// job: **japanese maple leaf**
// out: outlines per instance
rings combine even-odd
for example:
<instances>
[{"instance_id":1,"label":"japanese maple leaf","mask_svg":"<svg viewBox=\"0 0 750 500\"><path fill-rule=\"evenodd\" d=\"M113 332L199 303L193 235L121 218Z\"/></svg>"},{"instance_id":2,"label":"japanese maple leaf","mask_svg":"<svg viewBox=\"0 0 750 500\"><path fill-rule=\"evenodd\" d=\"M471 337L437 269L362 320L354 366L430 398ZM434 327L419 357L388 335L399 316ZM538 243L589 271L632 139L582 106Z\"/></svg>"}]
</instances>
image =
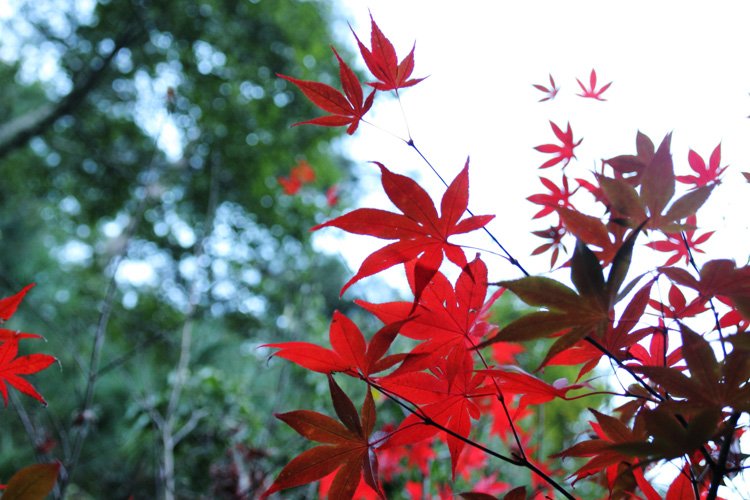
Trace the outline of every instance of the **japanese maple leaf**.
<instances>
[{"instance_id":1,"label":"japanese maple leaf","mask_svg":"<svg viewBox=\"0 0 750 500\"><path fill-rule=\"evenodd\" d=\"M410 352L410 357L420 357L418 364L410 363L410 369L419 369L430 366L435 357L446 356L451 349L457 348L462 350L474 348L483 338L496 332L498 327L487 322L491 307L504 290L497 290L487 301L487 267L479 256L462 270L454 287L442 273L437 272L422 294L418 306L414 310L411 302L396 302L381 304L373 304L362 301L355 301L361 306L386 323L401 322L400 334L422 342ZM406 365L411 358L407 357Z\"/></svg>"},{"instance_id":2,"label":"japanese maple leaf","mask_svg":"<svg viewBox=\"0 0 750 500\"><path fill-rule=\"evenodd\" d=\"M626 364L639 364L645 366L673 366L682 361L681 346L669 353L669 338L663 326L663 321L660 317L660 324L661 328L653 332L649 344L648 351L641 344L636 344L630 347L629 352L632 357L638 362L636 363L631 362Z\"/></svg>"},{"instance_id":3,"label":"japanese maple leaf","mask_svg":"<svg viewBox=\"0 0 750 500\"><path fill-rule=\"evenodd\" d=\"M697 279L684 269L671 267L662 267L658 270L674 282L696 290L704 300L716 296L727 296L738 311L748 319L750 319L750 266L737 267L733 261L725 259L717 259L706 262L701 269L699 279Z\"/></svg>"},{"instance_id":4,"label":"japanese maple leaf","mask_svg":"<svg viewBox=\"0 0 750 500\"><path fill-rule=\"evenodd\" d=\"M701 235L696 238L695 229L688 229L681 233L665 233L666 240L651 241L645 245L649 247L661 252L674 252L663 265L667 266L671 266L683 258L686 265L690 263L690 251L701 253L705 252L697 246L706 242L712 235L715 231L710 231ZM691 227L695 227L697 222L696 214L687 217L687 225ZM683 240L683 233L686 240Z\"/></svg>"},{"instance_id":5,"label":"japanese maple leaf","mask_svg":"<svg viewBox=\"0 0 750 500\"><path fill-rule=\"evenodd\" d=\"M619 450L616 445L640 443L646 439L645 433L632 430L618 419L601 413L595 410L589 409L596 417L596 422L589 422L598 437L593 439L580 442L560 453L551 456L551 458L573 456L590 458L588 462L576 471L577 480L589 475L597 473L603 470L613 468L616 474L617 465L624 461L629 464L634 462L632 455Z\"/></svg>"},{"instance_id":6,"label":"japanese maple leaf","mask_svg":"<svg viewBox=\"0 0 750 500\"><path fill-rule=\"evenodd\" d=\"M17 357L18 349L18 340L6 340L0 346L0 392L2 394L6 408L8 401L7 383L21 392L36 399L46 406L46 402L40 393L25 379L20 375L29 375L43 370L56 361L54 357L49 355L36 353Z\"/></svg>"},{"instance_id":7,"label":"japanese maple leaf","mask_svg":"<svg viewBox=\"0 0 750 500\"><path fill-rule=\"evenodd\" d=\"M540 145L535 147L536 150L544 153L557 155L543 164L538 168L548 168L562 162L565 168L572 158L575 158L574 149L582 142L582 138L574 142L571 128L569 122L564 133L554 122L550 121L551 127L555 135L562 143L561 145L549 144Z\"/></svg>"},{"instance_id":8,"label":"japanese maple leaf","mask_svg":"<svg viewBox=\"0 0 750 500\"><path fill-rule=\"evenodd\" d=\"M714 148L710 157L708 167L700 155L691 149L688 155L688 161L691 168L697 175L692 175L676 176L675 179L679 182L689 184L693 184L695 188L701 187L710 183L719 181L718 177L726 170L727 166L720 167L721 159L721 143Z\"/></svg>"},{"instance_id":9,"label":"japanese maple leaf","mask_svg":"<svg viewBox=\"0 0 750 500\"><path fill-rule=\"evenodd\" d=\"M368 376L391 367L403 359L404 355L396 355L384 356L398 332L401 323L387 325L378 331L368 344L356 324L340 312L335 310L329 331L329 337L333 350L306 342L287 342L266 344L262 347L278 348L280 350L273 355L286 359L312 371L324 373L343 372L356 377Z\"/></svg>"},{"instance_id":10,"label":"japanese maple leaf","mask_svg":"<svg viewBox=\"0 0 750 500\"><path fill-rule=\"evenodd\" d=\"M587 89L578 78L577 81L582 90L582 94L576 94L582 97L595 99L601 101L607 100L600 96L611 86L612 82L608 83L597 90L596 88L597 82L597 77L596 72L593 68L591 71L589 80L590 88Z\"/></svg>"},{"instance_id":11,"label":"japanese maple leaf","mask_svg":"<svg viewBox=\"0 0 750 500\"><path fill-rule=\"evenodd\" d=\"M649 301L649 305L654 309L664 318L677 319L681 319L689 317L693 317L707 310L704 299L698 296L688 304L684 295L680 288L672 284L667 295L668 300L667 303L653 299Z\"/></svg>"},{"instance_id":12,"label":"japanese maple leaf","mask_svg":"<svg viewBox=\"0 0 750 500\"><path fill-rule=\"evenodd\" d=\"M357 272L342 288L341 295L353 284L363 278L400 264L416 259L415 284L415 302L419 299L425 287L436 273L443 260L443 255L462 269L468 262L460 246L447 242L450 236L469 232L484 226L495 216L491 215L472 216L460 221L468 205L469 184L468 159L465 166L448 187L442 198L440 216L426 191L408 177L393 173L381 164L377 163L381 170L383 187L390 200L404 213L400 214L379 209L365 208L357 209L325 223L314 226L311 231L331 226L356 234L369 235L379 238L399 240L376 251L365 259Z\"/></svg>"},{"instance_id":13,"label":"japanese maple leaf","mask_svg":"<svg viewBox=\"0 0 750 500\"><path fill-rule=\"evenodd\" d=\"M541 245L532 251L532 255L539 255L551 249L552 251L550 258L550 268L554 267L559 255L560 250L566 251L562 241L563 236L566 234L566 230L560 221L557 226L552 226L545 230L533 231L531 232L536 236L546 239L550 241Z\"/></svg>"},{"instance_id":14,"label":"japanese maple leaf","mask_svg":"<svg viewBox=\"0 0 750 500\"><path fill-rule=\"evenodd\" d=\"M370 391L367 392L360 416L352 402L329 374L329 385L335 410L340 421L314 411L300 410L275 415L308 440L324 443L306 451L296 457L285 466L269 489L264 492L261 498L265 498L275 492L316 481L323 478L329 474L337 471L329 491L329 498L352 498L362 479L384 499L382 489L379 484L377 458L374 453L369 438L373 431L376 419L375 405Z\"/></svg>"},{"instance_id":15,"label":"japanese maple leaf","mask_svg":"<svg viewBox=\"0 0 750 500\"><path fill-rule=\"evenodd\" d=\"M473 371L473 359L469 351L453 350L447 358L442 358L430 372L412 372L400 375L387 376L381 380L381 384L390 392L420 406L416 414L411 414L404 419L394 433L383 446L385 448L413 443L432 437L440 431L438 427L427 424L425 418L464 437L468 437L471 430L471 420L480 418L480 409L475 399L494 394L493 388L483 384L487 376ZM452 474L455 479L458 461L465 445L464 441L452 435L445 435L451 456Z\"/></svg>"},{"instance_id":16,"label":"japanese maple leaf","mask_svg":"<svg viewBox=\"0 0 750 500\"><path fill-rule=\"evenodd\" d=\"M542 102L554 99L559 91L559 87L557 87L553 78L551 74L549 74L550 87L549 88L539 84L533 84L533 87L545 93L545 97L541 98L538 102Z\"/></svg>"},{"instance_id":17,"label":"japanese maple leaf","mask_svg":"<svg viewBox=\"0 0 750 500\"><path fill-rule=\"evenodd\" d=\"M579 189L577 188L570 192L567 176L563 175L562 180L562 188L549 179L540 176L541 183L549 190L549 193L533 194L526 199L543 207L538 213L533 216L534 219L543 217L555 211L556 207L563 206L569 208L574 208L569 198Z\"/></svg>"},{"instance_id":18,"label":"japanese maple leaf","mask_svg":"<svg viewBox=\"0 0 750 500\"><path fill-rule=\"evenodd\" d=\"M408 55L399 63L397 57L395 49L390 41L381 31L371 16L371 50L362 43L353 30L352 31L358 43L360 51L370 72L380 81L368 84L377 90L384 91L393 90L413 86L425 78L409 79L414 68L414 46Z\"/></svg>"},{"instance_id":19,"label":"japanese maple leaf","mask_svg":"<svg viewBox=\"0 0 750 500\"><path fill-rule=\"evenodd\" d=\"M344 92L343 94L334 88L324 83L302 80L281 74L277 76L294 83L315 105L332 114L297 123L293 125L312 124L326 126L341 126L348 125L347 133L351 135L355 132L363 116L368 112L372 105L374 97L374 91L370 93L368 97L364 99L361 85L356 75L342 59L334 48L333 50L338 60L340 69L340 78Z\"/></svg>"}]
</instances>

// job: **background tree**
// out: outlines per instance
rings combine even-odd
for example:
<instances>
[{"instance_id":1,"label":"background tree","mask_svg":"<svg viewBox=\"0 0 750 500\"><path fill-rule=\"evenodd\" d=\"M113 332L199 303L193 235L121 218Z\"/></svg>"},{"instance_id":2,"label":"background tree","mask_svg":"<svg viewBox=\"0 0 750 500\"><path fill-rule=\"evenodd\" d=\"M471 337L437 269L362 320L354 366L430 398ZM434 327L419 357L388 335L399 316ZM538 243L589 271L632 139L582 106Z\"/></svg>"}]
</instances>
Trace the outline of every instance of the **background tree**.
<instances>
[{"instance_id":1,"label":"background tree","mask_svg":"<svg viewBox=\"0 0 750 500\"><path fill-rule=\"evenodd\" d=\"M320 128L288 129L295 117L311 114L312 106L276 78L275 72L336 76L335 60L329 49L331 13L326 2L268 1L109 1L92 5L44 0L12 3L16 15L2 22L0 129L0 237L4 249L0 263L0 287L9 294L29 282L37 283L14 322L25 330L43 333L48 341L43 350L60 358L60 369L52 367L33 380L44 392L49 408L15 395L3 418L4 431L0 437L0 473L5 480L20 464L57 459L62 462L57 497L76 492L76 498L112 498L164 496L235 495L253 491L273 464L283 463L295 450L271 415L276 408L319 391L310 377L294 375L295 391L286 391L297 368L266 367L258 340L313 338L326 331L331 310L348 306L338 302L338 287L345 274L337 258L313 255L308 235L315 214L328 212L325 191L336 183L350 188L352 180L333 141L340 131ZM285 195L277 180L302 161L310 163L316 176L294 196Z\"/></svg>"}]
</instances>

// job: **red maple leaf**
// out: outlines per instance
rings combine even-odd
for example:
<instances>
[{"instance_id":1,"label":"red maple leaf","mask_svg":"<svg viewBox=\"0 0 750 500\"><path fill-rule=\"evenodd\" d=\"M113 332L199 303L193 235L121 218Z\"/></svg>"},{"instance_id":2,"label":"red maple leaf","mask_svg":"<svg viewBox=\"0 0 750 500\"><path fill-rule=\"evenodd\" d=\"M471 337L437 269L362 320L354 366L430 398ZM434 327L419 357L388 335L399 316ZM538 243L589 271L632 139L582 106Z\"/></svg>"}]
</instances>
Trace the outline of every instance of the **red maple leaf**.
<instances>
[{"instance_id":1,"label":"red maple leaf","mask_svg":"<svg viewBox=\"0 0 750 500\"><path fill-rule=\"evenodd\" d=\"M697 246L706 242L712 235L714 231L707 232L695 238L695 229L688 229L681 233L665 233L667 240L660 240L646 243L647 246L661 252L674 252L665 263L664 266L671 266L683 258L686 265L690 263L690 251L704 253L704 251ZM687 225L691 227L696 227L697 221L696 215L692 214L687 219ZM683 241L683 233L685 238Z\"/></svg>"},{"instance_id":2,"label":"red maple leaf","mask_svg":"<svg viewBox=\"0 0 750 500\"><path fill-rule=\"evenodd\" d=\"M577 188L570 192L567 176L563 175L562 180L562 188L558 187L554 182L544 177L540 177L541 182L549 191L549 193L542 193L529 196L527 200L544 207L538 213L533 216L533 219L540 218L553 212L557 207L562 206L569 208L575 208L570 201L570 197L579 189Z\"/></svg>"},{"instance_id":3,"label":"red maple leaf","mask_svg":"<svg viewBox=\"0 0 750 500\"><path fill-rule=\"evenodd\" d=\"M361 85L357 76L333 48L335 56L338 60L340 69L340 77L344 94L332 87L323 83L298 79L281 74L277 74L279 77L294 83L315 105L332 114L297 123L293 125L312 124L326 126L341 126L348 125L347 133L351 135L355 132L363 116L368 112L372 105L374 97L374 90L364 101Z\"/></svg>"},{"instance_id":4,"label":"red maple leaf","mask_svg":"<svg viewBox=\"0 0 750 500\"><path fill-rule=\"evenodd\" d=\"M360 416L352 402L329 374L329 385L335 411L340 421L314 411L300 410L275 415L300 434L308 439L322 444L306 451L296 457L285 466L269 489L264 492L261 498L265 498L275 492L319 480L331 473L337 471L329 491L329 498L352 498L362 479L378 494L380 498L384 498L378 478L378 464L369 439L374 429L376 414L374 402L370 391L367 392Z\"/></svg>"},{"instance_id":5,"label":"red maple leaf","mask_svg":"<svg viewBox=\"0 0 750 500\"><path fill-rule=\"evenodd\" d=\"M425 78L409 79L414 68L414 46L408 55L399 63L397 57L395 49L390 41L381 31L371 16L371 50L362 43L353 30L352 31L358 43L360 51L369 70L380 82L368 83L377 90L386 91L413 86Z\"/></svg>"},{"instance_id":6,"label":"red maple leaf","mask_svg":"<svg viewBox=\"0 0 750 500\"><path fill-rule=\"evenodd\" d=\"M373 304L362 301L354 301L376 316L384 323L404 323L398 332L402 335L422 342L412 350L399 370L419 370L432 366L436 358L447 356L452 349L464 350L474 348L484 337L494 334L498 328L488 322L491 307L505 290L500 288L487 301L487 268L483 261L478 257L462 270L454 287L442 273L437 272L424 291L416 308L409 302L404 301L379 304Z\"/></svg>"},{"instance_id":7,"label":"red maple leaf","mask_svg":"<svg viewBox=\"0 0 750 500\"><path fill-rule=\"evenodd\" d=\"M597 77L596 73L594 69L591 70L589 81L590 87L588 90L578 78L577 81L582 90L583 94L576 94L582 97L595 99L601 101L607 100L600 96L611 86L612 82L608 83L597 90L596 88L597 82Z\"/></svg>"},{"instance_id":8,"label":"red maple leaf","mask_svg":"<svg viewBox=\"0 0 750 500\"><path fill-rule=\"evenodd\" d=\"M465 166L448 187L442 198L440 216L426 191L411 178L393 173L381 164L377 163L381 170L383 188L390 199L403 213L399 214L379 209L365 208L357 209L325 223L315 226L311 230L332 226L357 234L374 236L378 238L399 240L376 251L365 259L358 271L342 288L341 295L353 284L363 278L400 264L416 259L415 282L415 303L424 289L435 274L443 261L443 254L462 269L468 262L460 246L447 242L450 236L469 232L484 226L495 216L491 215L472 216L460 221L467 209L469 184L468 159Z\"/></svg>"},{"instance_id":9,"label":"red maple leaf","mask_svg":"<svg viewBox=\"0 0 750 500\"><path fill-rule=\"evenodd\" d=\"M663 321L660 317L660 327L653 332L651 338L648 351L641 344L636 344L630 347L629 353L638 363L627 363L635 365L639 364L643 366L665 366L670 367L675 365L682 360L681 346L669 353L669 338L663 325Z\"/></svg>"},{"instance_id":10,"label":"red maple leaf","mask_svg":"<svg viewBox=\"0 0 750 500\"><path fill-rule=\"evenodd\" d=\"M8 401L7 383L21 392L36 399L46 406L46 402L39 392L25 379L20 376L23 375L33 374L46 368L56 361L55 357L48 355L39 353L16 357L18 352L18 342L15 340L7 340L0 345L0 392L3 397L6 408Z\"/></svg>"},{"instance_id":11,"label":"red maple leaf","mask_svg":"<svg viewBox=\"0 0 750 500\"><path fill-rule=\"evenodd\" d=\"M536 146L534 149L541 152L551 154L555 154L556 156L542 164L539 168L547 168L563 162L563 167L567 166L570 160L575 157L574 153L574 149L582 142L582 138L574 142L571 128L569 122L564 133L554 122L550 121L551 128L556 136L562 143L561 145L547 144Z\"/></svg>"},{"instance_id":12,"label":"red maple leaf","mask_svg":"<svg viewBox=\"0 0 750 500\"><path fill-rule=\"evenodd\" d=\"M549 88L539 84L533 84L533 87L545 93L545 97L541 98L538 102L542 102L554 99L561 88L556 86L555 82L551 74L549 74L550 87Z\"/></svg>"},{"instance_id":13,"label":"red maple leaf","mask_svg":"<svg viewBox=\"0 0 750 500\"><path fill-rule=\"evenodd\" d=\"M649 301L649 305L659 313L663 318L677 319L681 319L695 316L707 310L705 304L706 300L699 296L694 299L688 304L682 291L676 285L672 284L668 293L668 303L653 299Z\"/></svg>"},{"instance_id":14,"label":"red maple leaf","mask_svg":"<svg viewBox=\"0 0 750 500\"><path fill-rule=\"evenodd\" d=\"M480 418L480 409L475 399L484 397L494 394L493 389L483 384L487 376L473 371L473 359L469 351L452 350L448 358L440 358L430 372L413 372L388 376L381 380L381 384L390 392L420 406L416 414L411 414L405 418L383 447L385 448L413 443L432 437L439 432L439 427L426 424L426 418L464 437L468 437L471 430L471 420ZM455 479L458 461L465 445L464 441L452 435L445 435L451 455L452 473Z\"/></svg>"},{"instance_id":15,"label":"red maple leaf","mask_svg":"<svg viewBox=\"0 0 750 500\"><path fill-rule=\"evenodd\" d=\"M718 177L726 170L727 166L720 167L721 159L721 143L713 151L710 157L708 167L700 155L691 149L688 155L688 162L691 168L697 175L674 176L677 181L688 184L692 184L697 188L708 184L712 182L719 182Z\"/></svg>"},{"instance_id":16,"label":"red maple leaf","mask_svg":"<svg viewBox=\"0 0 750 500\"><path fill-rule=\"evenodd\" d=\"M618 475L618 465L622 462L631 463L635 462L632 456L618 449L616 445L638 443L645 439L645 432L632 430L616 418L600 413L595 410L589 409L596 416L597 422L589 421L598 438L582 441L562 452L551 456L551 458L573 456L590 458L588 462L575 472L577 480L592 474L596 474L607 468L608 476L612 473Z\"/></svg>"}]
</instances>

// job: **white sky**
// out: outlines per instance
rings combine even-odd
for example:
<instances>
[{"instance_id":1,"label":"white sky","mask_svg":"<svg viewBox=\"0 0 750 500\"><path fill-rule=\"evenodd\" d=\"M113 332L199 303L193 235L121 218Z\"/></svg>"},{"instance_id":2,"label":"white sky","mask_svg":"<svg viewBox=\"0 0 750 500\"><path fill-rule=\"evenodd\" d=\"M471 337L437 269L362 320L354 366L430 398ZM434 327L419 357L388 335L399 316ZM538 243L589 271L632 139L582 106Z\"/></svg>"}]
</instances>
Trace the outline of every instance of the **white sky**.
<instances>
[{"instance_id":1,"label":"white sky","mask_svg":"<svg viewBox=\"0 0 750 500\"><path fill-rule=\"evenodd\" d=\"M536 167L551 156L534 151L533 146L556 141L547 121L552 120L564 128L569 120L576 138L585 138L566 172L572 177L582 177L603 158L635 153L635 134L640 129L658 145L665 134L673 130L672 150L677 174L691 174L687 162L688 149L694 149L707 160L717 143L722 142L722 165L731 164L698 224L721 231L704 248L716 250L711 257L733 257L742 265L747 259L747 217L750 188L739 172L750 171L750 147L748 143L750 104L750 31L746 30L750 12L749 2L641 1L468 1L459 3L446 1L344 0L340 12L355 28L363 42L369 45L369 10L402 59L416 40L416 77L429 75L428 79L401 94L414 140L448 180L453 177L471 155L471 209L476 213L498 214L490 227L504 245L532 272L546 272L549 256L527 257L543 241L528 232L553 225L553 217L529 222L538 207L525 200L528 195L546 191L537 179L540 174L557 179L559 167L539 171ZM363 124L348 144L352 156L361 163L363 171L373 172L371 194L361 205L390 207L381 192L375 169L364 162L377 159L399 173L416 174L438 202L444 190L414 153L389 135ZM397 104L380 101L367 119L403 137L403 123ZM577 77L587 84L590 69L595 68L601 85L614 80L603 103L578 97ZM383 243L357 236L345 255L355 271L364 257ZM561 89L555 101L538 103L543 94L532 87L533 82L547 85L550 72ZM515 277L514 270L498 262L496 278ZM355 50L355 40L342 23L342 39ZM485 236L476 244L492 248Z\"/></svg>"}]
</instances>

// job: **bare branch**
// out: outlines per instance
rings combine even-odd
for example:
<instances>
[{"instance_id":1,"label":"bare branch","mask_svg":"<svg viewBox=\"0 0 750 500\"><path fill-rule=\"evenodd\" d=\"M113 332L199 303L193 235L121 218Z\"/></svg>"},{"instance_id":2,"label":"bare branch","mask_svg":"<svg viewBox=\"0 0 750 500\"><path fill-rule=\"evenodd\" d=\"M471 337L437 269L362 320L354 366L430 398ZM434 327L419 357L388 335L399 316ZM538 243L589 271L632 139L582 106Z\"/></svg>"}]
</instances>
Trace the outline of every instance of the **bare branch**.
<instances>
[{"instance_id":1,"label":"bare branch","mask_svg":"<svg viewBox=\"0 0 750 500\"><path fill-rule=\"evenodd\" d=\"M97 58L91 61L87 68L74 78L73 89L65 96L55 103L47 103L14 118L0 127L0 159L16 149L23 146L33 137L43 133L61 117L74 111L97 85L120 50L131 43L144 31L136 25L131 25L118 37L111 52L104 59Z\"/></svg>"}]
</instances>

